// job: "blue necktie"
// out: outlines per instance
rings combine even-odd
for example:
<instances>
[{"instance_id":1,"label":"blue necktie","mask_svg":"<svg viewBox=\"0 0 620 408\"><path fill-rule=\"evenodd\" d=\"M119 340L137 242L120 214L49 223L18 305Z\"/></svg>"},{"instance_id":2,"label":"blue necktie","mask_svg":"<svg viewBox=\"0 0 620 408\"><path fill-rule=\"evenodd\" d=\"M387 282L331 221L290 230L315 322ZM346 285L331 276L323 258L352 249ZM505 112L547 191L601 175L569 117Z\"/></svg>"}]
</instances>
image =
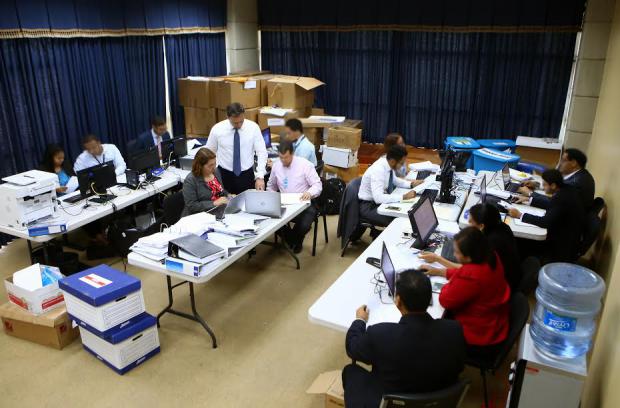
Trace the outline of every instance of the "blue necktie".
<instances>
[{"instance_id":1,"label":"blue necktie","mask_svg":"<svg viewBox=\"0 0 620 408\"><path fill-rule=\"evenodd\" d=\"M235 129L234 138L233 162L233 171L236 176L238 176L241 174L240 143L240 136L238 130L239 129Z\"/></svg>"},{"instance_id":2,"label":"blue necktie","mask_svg":"<svg viewBox=\"0 0 620 408\"><path fill-rule=\"evenodd\" d=\"M395 188L393 180L393 172L394 171L390 170L389 180L387 189L387 193L390 194L394 191Z\"/></svg>"}]
</instances>

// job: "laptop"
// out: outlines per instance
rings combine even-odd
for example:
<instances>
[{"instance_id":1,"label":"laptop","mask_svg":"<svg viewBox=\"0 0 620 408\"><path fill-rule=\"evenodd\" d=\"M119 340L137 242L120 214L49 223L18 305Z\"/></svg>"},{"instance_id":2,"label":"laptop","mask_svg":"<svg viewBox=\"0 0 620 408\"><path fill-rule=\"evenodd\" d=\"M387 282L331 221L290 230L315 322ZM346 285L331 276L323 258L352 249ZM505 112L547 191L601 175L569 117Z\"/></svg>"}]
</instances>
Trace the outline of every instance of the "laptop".
<instances>
[{"instance_id":1,"label":"laptop","mask_svg":"<svg viewBox=\"0 0 620 408\"><path fill-rule=\"evenodd\" d=\"M261 130L261 133L263 137L265 144L267 150L268 158L275 158L279 157L277 150L273 148L271 138L271 131L269 127L266 128Z\"/></svg>"},{"instance_id":2,"label":"laptop","mask_svg":"<svg viewBox=\"0 0 620 408\"><path fill-rule=\"evenodd\" d=\"M515 183L511 181L510 170L509 164L507 163L503 166L502 173L502 177L504 185L504 190L513 193L517 193L520 186L520 184L519 183Z\"/></svg>"},{"instance_id":3,"label":"laptop","mask_svg":"<svg viewBox=\"0 0 620 408\"><path fill-rule=\"evenodd\" d=\"M233 214L238 212L243 211L245 202L245 192L233 197L232 197L226 205L222 205L218 206L206 211L208 213L213 214L216 218L216 220L220 220L224 218L226 214Z\"/></svg>"},{"instance_id":4,"label":"laptop","mask_svg":"<svg viewBox=\"0 0 620 408\"><path fill-rule=\"evenodd\" d=\"M392 261L386 246L385 242L383 242L382 247L381 261L380 268L385 280L388 287L389 294L390 298L394 298L395 290L396 272Z\"/></svg>"},{"instance_id":5,"label":"laptop","mask_svg":"<svg viewBox=\"0 0 620 408\"><path fill-rule=\"evenodd\" d=\"M281 200L280 193L277 192L265 191L248 190L244 192L245 198L245 212L253 214L262 215L274 218L281 218L286 210L281 204Z\"/></svg>"}]
</instances>

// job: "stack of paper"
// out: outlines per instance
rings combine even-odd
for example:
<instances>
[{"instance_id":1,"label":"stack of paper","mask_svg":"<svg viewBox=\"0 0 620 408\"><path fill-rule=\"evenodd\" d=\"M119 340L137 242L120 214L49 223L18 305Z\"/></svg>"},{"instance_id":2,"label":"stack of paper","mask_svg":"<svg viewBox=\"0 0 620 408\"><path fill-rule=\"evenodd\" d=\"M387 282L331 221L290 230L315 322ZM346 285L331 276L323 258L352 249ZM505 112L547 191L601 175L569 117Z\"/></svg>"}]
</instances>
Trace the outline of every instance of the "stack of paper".
<instances>
[{"instance_id":1,"label":"stack of paper","mask_svg":"<svg viewBox=\"0 0 620 408\"><path fill-rule=\"evenodd\" d=\"M183 233L187 234L190 233L199 236L203 234L211 228L212 224L216 223L216 219L214 215L204 212L201 212L181 218L178 222L166 230L173 233Z\"/></svg>"},{"instance_id":2,"label":"stack of paper","mask_svg":"<svg viewBox=\"0 0 620 408\"><path fill-rule=\"evenodd\" d=\"M436 164L434 164L429 161L423 161L425 162L413 163L409 165L409 169L413 171L428 171L439 172L440 168L440 166Z\"/></svg>"},{"instance_id":3,"label":"stack of paper","mask_svg":"<svg viewBox=\"0 0 620 408\"><path fill-rule=\"evenodd\" d=\"M227 253L226 256L230 256L234 250L235 250L248 245L254 239L255 235L249 236L243 236L241 237L223 233L217 232L208 232L206 235L206 239L210 242L222 248L226 249Z\"/></svg>"},{"instance_id":4,"label":"stack of paper","mask_svg":"<svg viewBox=\"0 0 620 408\"><path fill-rule=\"evenodd\" d=\"M139 254L149 259L157 261L161 261L167 257L169 241L188 234L182 233L160 232L161 233L156 233L149 236L140 238L139 240L130 247L131 251Z\"/></svg>"},{"instance_id":5,"label":"stack of paper","mask_svg":"<svg viewBox=\"0 0 620 408\"><path fill-rule=\"evenodd\" d=\"M298 204L302 202L301 198L303 194L304 193L281 193L281 204L283 205L287 205ZM303 202L307 202L310 200L307 200Z\"/></svg>"}]
</instances>

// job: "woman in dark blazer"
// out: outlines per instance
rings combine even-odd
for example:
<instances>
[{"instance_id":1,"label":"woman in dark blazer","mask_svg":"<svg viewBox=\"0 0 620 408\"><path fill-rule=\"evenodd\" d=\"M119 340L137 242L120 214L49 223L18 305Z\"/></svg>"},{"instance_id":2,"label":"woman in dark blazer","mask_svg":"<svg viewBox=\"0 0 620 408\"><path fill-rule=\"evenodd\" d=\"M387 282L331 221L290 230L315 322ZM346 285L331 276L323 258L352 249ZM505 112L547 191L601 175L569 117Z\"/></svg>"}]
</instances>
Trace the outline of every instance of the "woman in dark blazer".
<instances>
[{"instance_id":1,"label":"woman in dark blazer","mask_svg":"<svg viewBox=\"0 0 620 408\"><path fill-rule=\"evenodd\" d=\"M210 150L206 148L202 148L196 153L192 167L192 171L186 178L183 187L183 196L185 205L182 217L200 212L209 210L217 206L228 204L228 193L223 189L221 180L216 171L216 155Z\"/></svg>"}]
</instances>

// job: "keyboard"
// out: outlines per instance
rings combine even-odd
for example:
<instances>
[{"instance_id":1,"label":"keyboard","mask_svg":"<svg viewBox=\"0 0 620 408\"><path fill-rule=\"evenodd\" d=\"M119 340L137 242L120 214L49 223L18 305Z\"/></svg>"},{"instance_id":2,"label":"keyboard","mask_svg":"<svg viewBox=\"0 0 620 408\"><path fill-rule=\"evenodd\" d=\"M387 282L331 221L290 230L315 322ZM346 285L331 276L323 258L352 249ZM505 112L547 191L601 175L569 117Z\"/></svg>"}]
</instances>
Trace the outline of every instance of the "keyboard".
<instances>
[{"instance_id":1,"label":"keyboard","mask_svg":"<svg viewBox=\"0 0 620 408\"><path fill-rule=\"evenodd\" d=\"M434 202L439 192L439 190L435 189L429 189L427 188L419 195L420 199L424 197L428 197L432 203L433 202Z\"/></svg>"},{"instance_id":2,"label":"keyboard","mask_svg":"<svg viewBox=\"0 0 620 408\"><path fill-rule=\"evenodd\" d=\"M61 201L64 202L71 204L74 204L80 201L92 196L92 194L83 196L82 194L77 194L77 195L70 197L66 198L62 198Z\"/></svg>"},{"instance_id":3,"label":"keyboard","mask_svg":"<svg viewBox=\"0 0 620 408\"><path fill-rule=\"evenodd\" d=\"M118 196L111 194L103 194L92 198L88 201L95 203L103 204L112 200L116 198Z\"/></svg>"},{"instance_id":4,"label":"keyboard","mask_svg":"<svg viewBox=\"0 0 620 408\"><path fill-rule=\"evenodd\" d=\"M432 172L427 170L420 170L422 171L418 171L416 176L416 180L424 180L432 174Z\"/></svg>"}]
</instances>

